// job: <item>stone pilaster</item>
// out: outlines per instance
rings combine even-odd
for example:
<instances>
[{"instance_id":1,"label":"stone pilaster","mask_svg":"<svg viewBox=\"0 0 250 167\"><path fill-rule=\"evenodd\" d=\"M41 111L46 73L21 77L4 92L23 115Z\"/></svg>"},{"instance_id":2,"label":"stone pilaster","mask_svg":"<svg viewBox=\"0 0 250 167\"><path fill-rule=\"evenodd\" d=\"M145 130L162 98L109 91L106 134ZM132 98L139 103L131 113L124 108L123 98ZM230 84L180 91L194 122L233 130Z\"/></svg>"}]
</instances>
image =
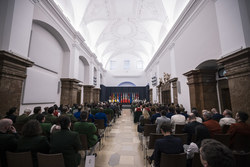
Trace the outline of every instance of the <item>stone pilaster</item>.
<instances>
[{"instance_id":1,"label":"stone pilaster","mask_svg":"<svg viewBox=\"0 0 250 167\"><path fill-rule=\"evenodd\" d=\"M177 84L178 78L174 78L168 81L171 82L172 85L173 95L174 104L178 104L178 95Z\"/></svg>"},{"instance_id":2,"label":"stone pilaster","mask_svg":"<svg viewBox=\"0 0 250 167\"><path fill-rule=\"evenodd\" d=\"M84 92L83 97L84 95L84 100L83 100L85 105L85 103L86 103L90 103L88 104L93 103L93 90L94 86L90 85L84 85Z\"/></svg>"},{"instance_id":3,"label":"stone pilaster","mask_svg":"<svg viewBox=\"0 0 250 167\"><path fill-rule=\"evenodd\" d=\"M249 104L250 98L250 47L245 49L237 52L233 54L218 60L218 63L224 66L226 73L227 74L225 74L228 79L228 84L230 93L232 110L235 113L239 111L243 111L248 113L250 116L250 102Z\"/></svg>"},{"instance_id":4,"label":"stone pilaster","mask_svg":"<svg viewBox=\"0 0 250 167\"><path fill-rule=\"evenodd\" d=\"M80 81L75 79L67 78L61 78L61 99L60 103L65 105L69 105L72 106L73 104L77 104L77 95L79 88L80 90L81 85L79 85L79 83Z\"/></svg>"},{"instance_id":5,"label":"stone pilaster","mask_svg":"<svg viewBox=\"0 0 250 167\"><path fill-rule=\"evenodd\" d=\"M26 76L27 67L31 67L34 63L30 61L15 54L4 51L0 51L0 115L4 115L8 111L10 107L15 107L19 108L20 106L22 94L23 84L25 79L27 75Z\"/></svg>"},{"instance_id":6,"label":"stone pilaster","mask_svg":"<svg viewBox=\"0 0 250 167\"><path fill-rule=\"evenodd\" d=\"M96 103L100 102L100 93L101 89L99 88L93 88L93 102Z\"/></svg>"},{"instance_id":7,"label":"stone pilaster","mask_svg":"<svg viewBox=\"0 0 250 167\"><path fill-rule=\"evenodd\" d=\"M188 76L187 77L188 83L187 83L189 87L190 100L191 108L196 107L200 113L203 109L211 110L210 109L214 107L218 109L218 105L216 85L216 81L215 70L192 70L182 75Z\"/></svg>"}]
</instances>

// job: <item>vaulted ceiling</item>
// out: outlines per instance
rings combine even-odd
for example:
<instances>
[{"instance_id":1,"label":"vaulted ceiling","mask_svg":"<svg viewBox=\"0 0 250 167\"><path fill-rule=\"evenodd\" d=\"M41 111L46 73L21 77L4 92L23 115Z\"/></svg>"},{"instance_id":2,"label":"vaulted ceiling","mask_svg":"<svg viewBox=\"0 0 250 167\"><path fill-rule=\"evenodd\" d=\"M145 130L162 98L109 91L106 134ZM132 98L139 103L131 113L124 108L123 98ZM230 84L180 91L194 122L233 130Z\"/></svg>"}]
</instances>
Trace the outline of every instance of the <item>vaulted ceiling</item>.
<instances>
[{"instance_id":1,"label":"vaulted ceiling","mask_svg":"<svg viewBox=\"0 0 250 167\"><path fill-rule=\"evenodd\" d=\"M157 50L171 28L189 1L190 0L54 0L62 10L64 14L68 17L71 23L75 28L75 29L81 33L90 49L95 53L98 59L103 65L103 67L107 69L107 63L114 58L119 58L124 59L124 56L131 55L127 57L133 57L143 62L143 67L145 68Z\"/></svg>"}]
</instances>

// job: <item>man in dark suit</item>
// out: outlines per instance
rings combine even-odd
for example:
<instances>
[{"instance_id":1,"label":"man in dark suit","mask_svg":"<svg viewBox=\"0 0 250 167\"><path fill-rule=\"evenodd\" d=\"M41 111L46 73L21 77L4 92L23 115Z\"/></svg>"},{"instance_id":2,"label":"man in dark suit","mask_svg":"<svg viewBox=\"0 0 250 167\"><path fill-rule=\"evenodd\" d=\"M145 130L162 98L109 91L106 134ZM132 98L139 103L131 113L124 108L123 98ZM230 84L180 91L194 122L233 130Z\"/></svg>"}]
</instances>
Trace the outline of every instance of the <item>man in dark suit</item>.
<instances>
[{"instance_id":1,"label":"man in dark suit","mask_svg":"<svg viewBox=\"0 0 250 167\"><path fill-rule=\"evenodd\" d=\"M80 164L81 156L78 152L81 148L81 144L79 136L80 135L76 132L74 132L69 130L71 125L70 118L66 116L60 116L59 119L59 123L61 127L61 131L60 131L53 133L52 133L50 141L51 147L50 153L62 153L64 158L65 167L76 167Z\"/></svg>"},{"instance_id":2,"label":"man in dark suit","mask_svg":"<svg viewBox=\"0 0 250 167\"><path fill-rule=\"evenodd\" d=\"M171 126L172 125L163 123L160 129L161 129L161 133L165 136L163 138L156 140L155 144L154 151L151 157L146 157L150 164L151 163L153 159L154 161L155 167L160 167L160 163L161 153L170 154L176 154L183 153L184 151L182 142L180 138L172 136L171 133Z\"/></svg>"},{"instance_id":3,"label":"man in dark suit","mask_svg":"<svg viewBox=\"0 0 250 167\"><path fill-rule=\"evenodd\" d=\"M192 113L191 113L188 118L189 122L189 123L184 126L183 131L183 132L188 134L187 143L189 145L192 139L192 137L195 133L195 127L199 125L203 125L202 124L196 121L196 116Z\"/></svg>"}]
</instances>

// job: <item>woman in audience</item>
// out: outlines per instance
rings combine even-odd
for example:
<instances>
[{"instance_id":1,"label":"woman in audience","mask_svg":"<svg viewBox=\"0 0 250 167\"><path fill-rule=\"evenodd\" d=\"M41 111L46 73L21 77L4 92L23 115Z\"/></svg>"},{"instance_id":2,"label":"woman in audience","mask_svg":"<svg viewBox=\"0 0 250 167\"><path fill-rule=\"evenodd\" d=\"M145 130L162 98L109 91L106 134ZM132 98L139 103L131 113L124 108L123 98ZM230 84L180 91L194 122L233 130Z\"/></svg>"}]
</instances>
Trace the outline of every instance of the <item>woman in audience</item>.
<instances>
[{"instance_id":1,"label":"woman in audience","mask_svg":"<svg viewBox=\"0 0 250 167\"><path fill-rule=\"evenodd\" d=\"M77 132L74 132L70 131L71 121L70 123L70 118L66 116L60 116L58 121L61 127L61 131L55 132L51 134L50 143L51 144L51 148L50 152L53 153L62 153L64 158L65 167L76 167L80 164L81 156L78 152L80 150L81 146L79 135Z\"/></svg>"},{"instance_id":2,"label":"woman in audience","mask_svg":"<svg viewBox=\"0 0 250 167\"><path fill-rule=\"evenodd\" d=\"M142 115L140 115L139 119L138 132L140 132L140 133L144 131L145 120L146 122L147 120L150 121L150 116L147 110L143 109Z\"/></svg>"},{"instance_id":3,"label":"woman in audience","mask_svg":"<svg viewBox=\"0 0 250 167\"><path fill-rule=\"evenodd\" d=\"M18 152L22 152L31 151L33 160L33 163L35 167L37 166L37 155L36 157L37 152L45 153L49 153L49 149L50 149L49 143L46 137L45 136L41 136L42 130L40 125L38 121L32 119L25 124L22 130L22 135L23 135L18 142L17 149Z\"/></svg>"}]
</instances>

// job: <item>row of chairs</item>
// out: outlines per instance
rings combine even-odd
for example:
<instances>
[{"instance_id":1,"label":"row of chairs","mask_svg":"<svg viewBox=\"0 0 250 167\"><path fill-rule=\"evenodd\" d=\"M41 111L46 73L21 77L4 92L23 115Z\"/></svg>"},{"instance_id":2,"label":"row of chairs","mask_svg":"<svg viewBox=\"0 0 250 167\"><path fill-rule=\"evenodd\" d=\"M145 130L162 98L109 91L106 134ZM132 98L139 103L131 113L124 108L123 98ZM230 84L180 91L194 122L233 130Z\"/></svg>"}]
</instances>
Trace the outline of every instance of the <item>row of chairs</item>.
<instances>
[{"instance_id":1,"label":"row of chairs","mask_svg":"<svg viewBox=\"0 0 250 167\"><path fill-rule=\"evenodd\" d=\"M176 154L168 154L162 153L161 156L161 160L160 165L161 167L165 167L167 163L167 165L169 167L185 167L187 162L186 157L186 153ZM250 165L250 152L246 153L238 153L234 152L233 154L235 159L236 166L234 167L249 167ZM195 153L192 162L192 167L203 167L203 166L200 160L200 155L199 153Z\"/></svg>"},{"instance_id":2,"label":"row of chairs","mask_svg":"<svg viewBox=\"0 0 250 167\"><path fill-rule=\"evenodd\" d=\"M32 156L30 151L28 152L24 152L16 153L6 151L6 156L8 167L33 167ZM38 167L65 167L64 161L62 153L54 154L47 154L37 153Z\"/></svg>"}]
</instances>

